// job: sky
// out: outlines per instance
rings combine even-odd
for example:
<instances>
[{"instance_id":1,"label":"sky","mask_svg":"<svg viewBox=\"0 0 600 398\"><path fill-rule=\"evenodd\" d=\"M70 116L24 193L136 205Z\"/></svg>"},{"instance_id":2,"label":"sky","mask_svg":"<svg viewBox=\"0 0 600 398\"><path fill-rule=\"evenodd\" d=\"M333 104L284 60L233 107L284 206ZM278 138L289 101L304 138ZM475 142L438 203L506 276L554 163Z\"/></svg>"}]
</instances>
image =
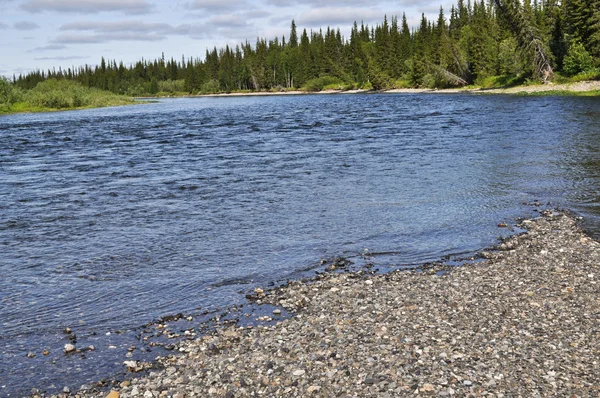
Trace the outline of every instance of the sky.
<instances>
[{"instance_id":1,"label":"sky","mask_svg":"<svg viewBox=\"0 0 600 398\"><path fill-rule=\"evenodd\" d=\"M422 13L428 18L436 19L442 5L448 18L451 0L373 0L368 2L357 0L188 0L181 1L135 0L0 0L0 74L9 77L39 69L78 67L82 65L98 65L102 57L129 65L143 58L153 60L162 56L179 60L184 57L203 58L207 48L231 46L247 41L254 44L257 37L269 39L289 35L291 21L295 20L300 33L302 29L339 28L346 38L354 21L375 24L382 22L384 15L401 17L405 11L410 27L417 27Z\"/></svg>"}]
</instances>

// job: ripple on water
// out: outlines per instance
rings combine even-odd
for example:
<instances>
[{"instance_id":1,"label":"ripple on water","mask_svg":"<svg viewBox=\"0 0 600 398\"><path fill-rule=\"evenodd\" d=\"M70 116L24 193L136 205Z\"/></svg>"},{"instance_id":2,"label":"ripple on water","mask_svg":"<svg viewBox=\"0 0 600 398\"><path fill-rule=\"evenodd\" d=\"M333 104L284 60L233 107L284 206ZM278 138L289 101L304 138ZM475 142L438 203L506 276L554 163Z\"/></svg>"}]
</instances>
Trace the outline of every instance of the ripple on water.
<instances>
[{"instance_id":1,"label":"ripple on water","mask_svg":"<svg viewBox=\"0 0 600 398\"><path fill-rule=\"evenodd\" d=\"M0 117L0 210L0 247L4 247L0 269L0 348L6 355L0 365L0 377L7 386L0 394L24 392L43 385L76 385L112 374L123 353L110 354L101 348L117 341L125 347L136 342L135 332L116 335L115 331L133 330L161 316L177 313L197 313L243 301L245 290L312 274L323 258L350 257L360 264L361 254L370 253L375 267L401 266L465 255L494 243L500 233L496 223L528 214L530 208L521 204L538 200L573 209L585 216L585 227L597 234L600 217L600 176L597 159L600 152L600 105L587 98L535 98L457 95L345 95L333 97L324 96L176 99L142 106ZM76 329L82 344L92 342L99 348L82 367L80 359L53 357L61 366L52 366L41 357L32 362L25 353L49 348L60 353L64 337L60 332L66 326Z\"/></svg>"}]
</instances>

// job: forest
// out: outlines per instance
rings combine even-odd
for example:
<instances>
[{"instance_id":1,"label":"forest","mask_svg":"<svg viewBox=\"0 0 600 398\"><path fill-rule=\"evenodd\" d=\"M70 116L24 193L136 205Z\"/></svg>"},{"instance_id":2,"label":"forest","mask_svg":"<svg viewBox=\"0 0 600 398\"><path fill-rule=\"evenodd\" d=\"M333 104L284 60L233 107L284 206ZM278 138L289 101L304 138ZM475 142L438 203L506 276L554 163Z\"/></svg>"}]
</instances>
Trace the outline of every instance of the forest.
<instances>
[{"instance_id":1,"label":"forest","mask_svg":"<svg viewBox=\"0 0 600 398\"><path fill-rule=\"evenodd\" d=\"M292 20L288 37L270 39L258 38L254 44L247 42L231 47L207 50L203 57L172 59L141 60L131 65L102 58L99 65L35 72L13 77L11 84L15 90L30 90L45 80L71 80L85 87L106 90L116 94L131 96L258 91L283 91L297 89L316 91L327 89L368 89L379 90L410 87L443 88L468 85L487 86L504 86L556 80L591 80L600 78L600 0L522 0L459 1L447 12L440 7L438 19L428 20L423 13L418 28L409 28L406 17L384 17L382 23L372 26L354 22L349 37L344 37L338 28L314 31L300 30Z\"/></svg>"}]
</instances>

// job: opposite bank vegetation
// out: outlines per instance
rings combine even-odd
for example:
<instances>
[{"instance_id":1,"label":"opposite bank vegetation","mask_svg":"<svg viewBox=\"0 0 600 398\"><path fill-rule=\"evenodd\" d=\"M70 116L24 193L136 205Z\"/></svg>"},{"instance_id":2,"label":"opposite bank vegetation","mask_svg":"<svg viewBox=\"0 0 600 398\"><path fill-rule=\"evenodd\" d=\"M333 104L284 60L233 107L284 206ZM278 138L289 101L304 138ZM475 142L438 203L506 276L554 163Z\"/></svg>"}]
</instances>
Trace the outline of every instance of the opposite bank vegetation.
<instances>
[{"instance_id":1,"label":"opposite bank vegetation","mask_svg":"<svg viewBox=\"0 0 600 398\"><path fill-rule=\"evenodd\" d=\"M407 88L434 88L473 87L492 88L553 82L564 83L600 79L600 0L533 0L496 0L467 2L460 0L451 8L448 19L441 7L437 20L428 20L423 14L419 27L411 31L404 13L401 19L384 17L383 23L373 26L354 23L349 38L343 37L338 28L298 33L296 25L292 20L289 36L270 40L259 38L254 46L247 42L234 47L207 50L203 59L196 57L166 60L164 56L153 61L141 60L129 66L102 58L101 65L33 72L0 82L0 112L97 106L128 100L124 97L228 93L342 90L383 90ZM123 97L111 97L99 91L87 91L82 95L84 88L103 90Z\"/></svg>"}]
</instances>

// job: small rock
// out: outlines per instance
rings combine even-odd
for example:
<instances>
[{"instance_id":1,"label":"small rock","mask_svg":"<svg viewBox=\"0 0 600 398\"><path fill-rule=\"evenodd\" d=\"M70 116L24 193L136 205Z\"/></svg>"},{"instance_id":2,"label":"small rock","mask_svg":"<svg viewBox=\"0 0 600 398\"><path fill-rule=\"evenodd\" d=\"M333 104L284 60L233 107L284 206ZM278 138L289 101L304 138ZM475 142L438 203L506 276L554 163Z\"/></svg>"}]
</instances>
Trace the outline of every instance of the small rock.
<instances>
[{"instance_id":1,"label":"small rock","mask_svg":"<svg viewBox=\"0 0 600 398\"><path fill-rule=\"evenodd\" d=\"M307 389L308 394L309 393L313 393L318 391L322 388L319 386L313 386L315 385L311 386Z\"/></svg>"},{"instance_id":2,"label":"small rock","mask_svg":"<svg viewBox=\"0 0 600 398\"><path fill-rule=\"evenodd\" d=\"M420 391L423 392L435 392L435 386L431 384L425 384L421 387Z\"/></svg>"},{"instance_id":3,"label":"small rock","mask_svg":"<svg viewBox=\"0 0 600 398\"><path fill-rule=\"evenodd\" d=\"M276 308L273 312L273 314L278 315L282 314L281 313L281 310L277 309Z\"/></svg>"},{"instance_id":4,"label":"small rock","mask_svg":"<svg viewBox=\"0 0 600 398\"><path fill-rule=\"evenodd\" d=\"M112 391L104 398L118 398L120 397L120 393L116 391L112 390L114 391Z\"/></svg>"},{"instance_id":5,"label":"small rock","mask_svg":"<svg viewBox=\"0 0 600 398\"><path fill-rule=\"evenodd\" d=\"M26 355L28 359L29 358L33 358L37 355L34 354L36 353L30 352Z\"/></svg>"},{"instance_id":6,"label":"small rock","mask_svg":"<svg viewBox=\"0 0 600 398\"><path fill-rule=\"evenodd\" d=\"M300 370L295 370L292 374L295 376L302 376L306 373L305 370L299 369Z\"/></svg>"},{"instance_id":7,"label":"small rock","mask_svg":"<svg viewBox=\"0 0 600 398\"><path fill-rule=\"evenodd\" d=\"M464 385L468 387L471 386L472 386L473 383L472 382L468 380L464 380L463 383Z\"/></svg>"},{"instance_id":8,"label":"small rock","mask_svg":"<svg viewBox=\"0 0 600 398\"><path fill-rule=\"evenodd\" d=\"M65 344L64 348L64 352L67 354L71 353L76 351L76 349L75 345L71 344Z\"/></svg>"},{"instance_id":9,"label":"small rock","mask_svg":"<svg viewBox=\"0 0 600 398\"><path fill-rule=\"evenodd\" d=\"M70 388L67 386L66 385L63 389L63 393L68 394L70 393Z\"/></svg>"},{"instance_id":10,"label":"small rock","mask_svg":"<svg viewBox=\"0 0 600 398\"><path fill-rule=\"evenodd\" d=\"M50 351L48 350L43 350L42 353L44 356L50 355Z\"/></svg>"},{"instance_id":11,"label":"small rock","mask_svg":"<svg viewBox=\"0 0 600 398\"><path fill-rule=\"evenodd\" d=\"M143 398L153 398L154 396L152 392L150 391L146 391L143 396L145 397Z\"/></svg>"}]
</instances>

